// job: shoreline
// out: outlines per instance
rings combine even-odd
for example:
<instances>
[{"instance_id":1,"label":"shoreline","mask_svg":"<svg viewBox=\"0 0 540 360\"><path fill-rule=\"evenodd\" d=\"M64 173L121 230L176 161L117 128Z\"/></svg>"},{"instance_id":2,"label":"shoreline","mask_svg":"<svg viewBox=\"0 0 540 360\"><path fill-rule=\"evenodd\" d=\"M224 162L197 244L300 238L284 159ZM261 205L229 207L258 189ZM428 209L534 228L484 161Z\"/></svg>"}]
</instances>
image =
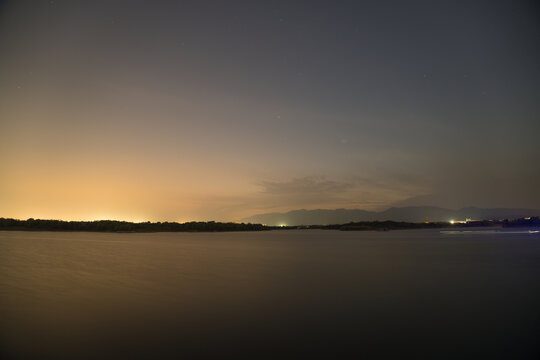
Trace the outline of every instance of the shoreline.
<instances>
[{"instance_id":1,"label":"shoreline","mask_svg":"<svg viewBox=\"0 0 540 360\"><path fill-rule=\"evenodd\" d=\"M271 226L260 224L224 222L211 221L207 222L194 222L180 223L174 222L136 223L112 220L86 221L70 221L33 219L23 220L4 218L0 218L0 231L39 231L62 232L91 232L114 233L148 233L171 232L236 232L267 231L278 230L282 231L291 230L317 230L360 231L382 231L416 229L456 229L486 227L510 228L517 227L540 227L540 217L507 220L487 220L453 224L446 222L428 222L420 223L389 221L382 221L352 222L344 224L318 225Z\"/></svg>"}]
</instances>

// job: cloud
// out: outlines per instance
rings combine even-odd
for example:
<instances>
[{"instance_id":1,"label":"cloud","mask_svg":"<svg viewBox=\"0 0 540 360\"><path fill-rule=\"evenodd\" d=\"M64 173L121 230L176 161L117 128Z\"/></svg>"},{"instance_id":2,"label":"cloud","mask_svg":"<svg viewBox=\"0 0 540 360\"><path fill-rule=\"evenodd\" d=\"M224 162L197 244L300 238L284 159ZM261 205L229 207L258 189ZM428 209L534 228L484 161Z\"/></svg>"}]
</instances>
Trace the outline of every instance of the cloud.
<instances>
[{"instance_id":1,"label":"cloud","mask_svg":"<svg viewBox=\"0 0 540 360\"><path fill-rule=\"evenodd\" d=\"M288 195L311 194L336 194L345 192L354 186L350 183L327 180L323 177L306 176L308 177L294 178L291 180L282 182L262 181L260 184L263 188L262 192L267 194L276 195Z\"/></svg>"},{"instance_id":2,"label":"cloud","mask_svg":"<svg viewBox=\"0 0 540 360\"><path fill-rule=\"evenodd\" d=\"M402 176L381 177L364 175L366 176L353 176L340 179L329 179L324 176L312 176L298 177L283 181L262 181L257 184L261 187L260 192L252 198L258 201L257 207L261 210L282 210L326 208L326 209L341 208L381 209L386 207L394 201L402 200L418 194L421 187L415 179L406 179Z\"/></svg>"},{"instance_id":3,"label":"cloud","mask_svg":"<svg viewBox=\"0 0 540 360\"><path fill-rule=\"evenodd\" d=\"M383 210L390 206L397 201L403 200L422 193L422 187L417 179L411 178L397 174L388 174L384 177L380 174L331 178L324 176L310 176L294 177L282 180L260 180L250 184L255 186L249 191L223 195L219 193L202 197L184 198L190 205L189 214L195 214L196 219L203 219L238 220L257 213L280 212L302 209L334 209L338 208L376 210Z\"/></svg>"}]
</instances>

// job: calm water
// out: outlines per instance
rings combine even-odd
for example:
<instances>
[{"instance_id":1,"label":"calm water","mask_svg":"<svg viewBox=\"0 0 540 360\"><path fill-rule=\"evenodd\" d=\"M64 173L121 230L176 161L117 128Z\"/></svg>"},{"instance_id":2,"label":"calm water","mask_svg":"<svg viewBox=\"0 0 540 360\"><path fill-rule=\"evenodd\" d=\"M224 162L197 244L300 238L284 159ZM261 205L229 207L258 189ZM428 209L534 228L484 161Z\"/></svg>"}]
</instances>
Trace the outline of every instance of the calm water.
<instances>
[{"instance_id":1,"label":"calm water","mask_svg":"<svg viewBox=\"0 0 540 360\"><path fill-rule=\"evenodd\" d=\"M131 234L30 232L0 232L0 339L3 358L70 359L137 358L233 358L243 355L249 358L358 357L364 355L368 358L395 358L412 355L418 358L465 358L538 359L540 353L540 234L492 234L488 233L444 234L435 229L383 232L283 231L249 233L177 233Z\"/></svg>"}]
</instances>

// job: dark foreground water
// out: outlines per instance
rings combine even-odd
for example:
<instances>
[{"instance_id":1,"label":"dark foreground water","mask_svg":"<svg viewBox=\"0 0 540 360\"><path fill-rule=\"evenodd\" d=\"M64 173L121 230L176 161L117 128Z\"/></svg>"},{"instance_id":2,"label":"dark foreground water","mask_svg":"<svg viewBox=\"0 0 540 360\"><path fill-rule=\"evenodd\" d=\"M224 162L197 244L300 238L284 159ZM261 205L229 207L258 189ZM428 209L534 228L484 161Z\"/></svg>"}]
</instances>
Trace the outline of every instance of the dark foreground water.
<instances>
[{"instance_id":1,"label":"dark foreground water","mask_svg":"<svg viewBox=\"0 0 540 360\"><path fill-rule=\"evenodd\" d=\"M311 231L244 233L173 233L139 234L26 232L0 232L0 335L2 359L26 359L239 358L382 358L465 358L540 359L540 234L514 233L503 234L493 233L444 234L436 230L372 232Z\"/></svg>"}]
</instances>

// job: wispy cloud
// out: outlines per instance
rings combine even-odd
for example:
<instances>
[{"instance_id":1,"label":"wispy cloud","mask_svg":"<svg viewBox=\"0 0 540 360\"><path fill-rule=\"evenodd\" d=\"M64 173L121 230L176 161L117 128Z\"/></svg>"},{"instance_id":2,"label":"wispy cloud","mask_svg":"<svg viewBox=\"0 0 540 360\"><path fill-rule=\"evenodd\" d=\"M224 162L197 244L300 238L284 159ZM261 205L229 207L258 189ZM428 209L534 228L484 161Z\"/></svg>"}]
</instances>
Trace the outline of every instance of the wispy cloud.
<instances>
[{"instance_id":1,"label":"wispy cloud","mask_svg":"<svg viewBox=\"0 0 540 360\"><path fill-rule=\"evenodd\" d=\"M326 194L336 194L345 192L349 190L354 186L351 183L328 180L323 177L308 176L306 177L296 178L286 181L281 182L269 181L262 181L260 184L263 188L262 192L267 194L278 195L319 194L323 193Z\"/></svg>"},{"instance_id":2,"label":"wispy cloud","mask_svg":"<svg viewBox=\"0 0 540 360\"><path fill-rule=\"evenodd\" d=\"M209 214L209 218L236 220L258 213L275 212L282 212L299 209L324 209L351 208L371 210L381 210L389 207L392 203L409 198L420 193L418 183L411 179L407 179L403 176L353 176L342 178L331 178L321 175L297 177L281 180L261 180L251 183L257 186L251 191L243 194L216 195L190 200L190 203L197 203L201 214Z\"/></svg>"}]
</instances>

